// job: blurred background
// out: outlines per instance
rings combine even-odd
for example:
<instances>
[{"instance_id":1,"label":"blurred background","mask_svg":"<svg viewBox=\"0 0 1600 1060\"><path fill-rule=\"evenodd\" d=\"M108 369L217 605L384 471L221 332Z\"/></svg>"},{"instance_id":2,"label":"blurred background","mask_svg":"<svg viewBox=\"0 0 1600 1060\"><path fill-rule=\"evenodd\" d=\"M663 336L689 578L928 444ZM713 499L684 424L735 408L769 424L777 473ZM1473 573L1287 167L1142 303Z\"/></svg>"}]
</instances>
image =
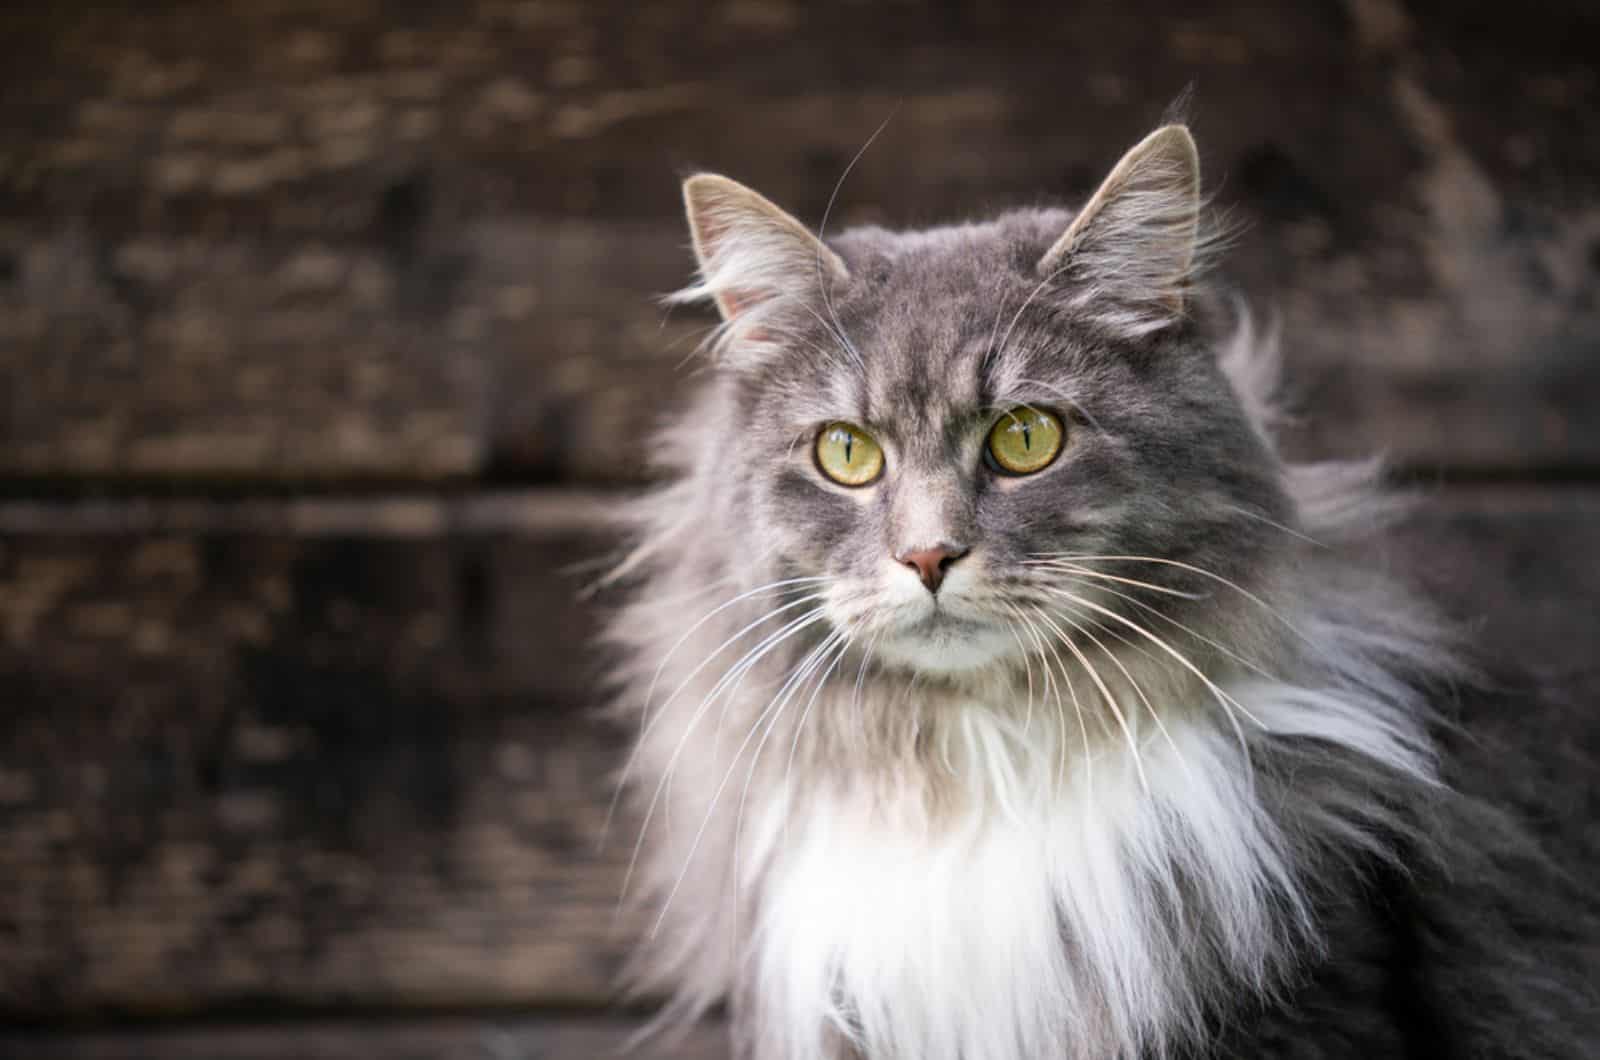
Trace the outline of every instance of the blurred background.
<instances>
[{"instance_id":1,"label":"blurred background","mask_svg":"<svg viewBox=\"0 0 1600 1060\"><path fill-rule=\"evenodd\" d=\"M1425 510L1394 538L1392 562L1421 577L1501 655L1591 692L1600 542L1600 9L1592 3L1369 0L1237 4L1140 0L1021 6L962 2L410 0L12 0L0 26L0 1055L33 1058L506 1058L606 1056L641 1017L609 1005L611 981L639 923L613 914L634 822L594 854L622 739L584 717L602 670L581 571L609 548L597 518L639 480L650 426L693 383L706 313L664 313L655 299L690 276L677 181L694 168L715 168L755 186L814 226L847 163L881 123L889 123L843 185L831 224L920 225L1023 204L1079 200L1188 86L1209 189L1242 231L1222 277L1282 323L1299 410L1287 444L1298 457L1387 453L1399 477L1425 486ZM1594 778L1574 775L1569 813L1594 814ZM672 1055L721 1056L714 1030Z\"/></svg>"}]
</instances>

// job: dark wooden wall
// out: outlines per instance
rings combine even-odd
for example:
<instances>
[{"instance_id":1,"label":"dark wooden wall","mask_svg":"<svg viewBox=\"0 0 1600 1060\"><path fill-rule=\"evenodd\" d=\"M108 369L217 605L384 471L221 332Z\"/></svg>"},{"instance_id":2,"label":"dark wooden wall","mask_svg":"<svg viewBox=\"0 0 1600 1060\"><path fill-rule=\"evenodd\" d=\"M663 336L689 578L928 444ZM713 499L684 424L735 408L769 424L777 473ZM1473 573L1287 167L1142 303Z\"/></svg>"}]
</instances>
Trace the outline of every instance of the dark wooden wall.
<instances>
[{"instance_id":1,"label":"dark wooden wall","mask_svg":"<svg viewBox=\"0 0 1600 1060\"><path fill-rule=\"evenodd\" d=\"M1430 484L1425 513L1395 538L1393 563L1417 572L1500 651L1589 690L1600 541L1600 8L1587 4L1348 0L1344 3L826 4L786 0L674 3L23 0L0 12L0 1008L0 1056L56 1057L598 1057L622 1040L631 1018L607 1009L608 985L637 925L612 913L627 841L594 853L619 740L583 718L598 676L577 571L606 551L597 516L637 479L648 425L689 384L705 314L661 311L654 299L688 277L676 179L694 166L724 169L816 223L838 175L880 122L888 125L843 186L835 222L923 223L1083 193L1186 87L1215 202L1241 226L1225 275L1283 329L1302 410L1289 444L1302 457L1387 452L1403 476ZM707 1036L680 1055L715 1055Z\"/></svg>"}]
</instances>

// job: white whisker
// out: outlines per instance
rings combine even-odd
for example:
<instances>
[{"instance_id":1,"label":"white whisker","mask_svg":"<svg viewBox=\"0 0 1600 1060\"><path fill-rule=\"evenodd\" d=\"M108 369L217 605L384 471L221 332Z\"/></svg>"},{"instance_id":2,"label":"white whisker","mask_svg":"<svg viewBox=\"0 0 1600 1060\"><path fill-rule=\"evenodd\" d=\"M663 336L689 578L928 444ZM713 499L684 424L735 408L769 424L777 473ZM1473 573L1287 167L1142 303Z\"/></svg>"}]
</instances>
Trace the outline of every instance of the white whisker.
<instances>
[{"instance_id":1,"label":"white whisker","mask_svg":"<svg viewBox=\"0 0 1600 1060\"><path fill-rule=\"evenodd\" d=\"M1018 308L1008 325L1005 333L995 348L999 350L1005 349L1016 326L1026 309L1031 305L1035 298L1051 285L1068 266L1064 265L1047 274L1031 291Z\"/></svg>"},{"instance_id":2,"label":"white whisker","mask_svg":"<svg viewBox=\"0 0 1600 1060\"><path fill-rule=\"evenodd\" d=\"M1056 633L1060 641L1077 660L1100 692L1107 706L1112 712L1126 739L1142 789L1148 794L1149 786L1136 739L1115 697L1103 680L1093 664L1042 608L1035 607L1035 611L1043 622Z\"/></svg>"},{"instance_id":3,"label":"white whisker","mask_svg":"<svg viewBox=\"0 0 1600 1060\"><path fill-rule=\"evenodd\" d=\"M1067 590L1050 589L1051 594L1061 596L1123 625L1149 640L1197 677L1224 706L1232 705L1264 731L1269 731L1267 726L1235 699L1224 691L1186 656L1170 645L1167 641L1112 610Z\"/></svg>"},{"instance_id":4,"label":"white whisker","mask_svg":"<svg viewBox=\"0 0 1600 1060\"><path fill-rule=\"evenodd\" d=\"M746 745L769 712L776 708L753 752L736 811L731 871L734 894L734 937L738 938L738 922L741 906L741 868L743 840L743 824L750 786L766 743L794 692L784 693L797 677L803 684L816 665L820 664L835 643L844 643L845 647L835 659L835 664L848 648L848 639L842 631L835 631L805 659L754 721L745 741ZM734 756L712 802L712 809L737 765L743 750L744 743ZM826 671L815 687L807 710L827 679Z\"/></svg>"},{"instance_id":5,"label":"white whisker","mask_svg":"<svg viewBox=\"0 0 1600 1060\"><path fill-rule=\"evenodd\" d=\"M1161 638L1135 623L1102 606L1070 592L1058 589L1051 592L1122 623L1137 633L1153 642L1197 677L1216 698L1234 731L1248 768L1253 761L1248 740L1234 713L1235 708L1264 732L1271 731L1260 719L1236 699L1224 691L1185 656ZM1253 790L1254 782L1253 768L1249 768L1247 778Z\"/></svg>"},{"instance_id":6,"label":"white whisker","mask_svg":"<svg viewBox=\"0 0 1600 1060\"><path fill-rule=\"evenodd\" d=\"M789 816L787 808L790 804L793 766L802 733L820 692L848 651L851 643L848 632L840 630L838 649L832 660L821 673L803 710L795 725L791 746L786 765L781 799L785 807L784 834L786 838Z\"/></svg>"},{"instance_id":7,"label":"white whisker","mask_svg":"<svg viewBox=\"0 0 1600 1060\"><path fill-rule=\"evenodd\" d=\"M1234 590L1250 601L1256 604L1307 643L1315 643L1303 633L1285 616L1258 595L1229 579L1203 568L1181 561L1158 557L1130 555L1099 555L1064 553L1039 553L1035 558L1084 561L1111 561L1144 562L1170 566L1185 570L1220 583Z\"/></svg>"},{"instance_id":8,"label":"white whisker","mask_svg":"<svg viewBox=\"0 0 1600 1060\"><path fill-rule=\"evenodd\" d=\"M654 718L648 717L649 700L666 663L664 658L654 674L645 699L641 721L641 730L619 776L611 798L599 842L599 848L603 849L608 836L621 793L644 750L645 743L666 710L700 673L721 653L751 631L777 615L808 603L814 603L824 598L822 594L811 594L790 602L767 612L725 640L714 649L683 679L664 703ZM753 590L723 606L728 606L758 592ZM676 650L689 635L685 634L673 647L672 652ZM810 581L813 579L796 579L795 581ZM703 618L696 628L707 620Z\"/></svg>"},{"instance_id":9,"label":"white whisker","mask_svg":"<svg viewBox=\"0 0 1600 1060\"><path fill-rule=\"evenodd\" d=\"M1276 676L1257 663L1217 640L1199 632L1190 626L1130 594L1100 586L1098 590L1123 600L1170 624L1201 643L1222 654L1258 676L1268 680L1276 680ZM1119 639L1140 651L1146 650L1128 642L1124 636L1107 630ZM1100 628L1105 629L1103 623L1096 623Z\"/></svg>"},{"instance_id":10,"label":"white whisker","mask_svg":"<svg viewBox=\"0 0 1600 1060\"><path fill-rule=\"evenodd\" d=\"M1095 429L1104 433L1104 429L1096 418L1078 401L1059 387L1046 382L1031 379L1017 380L1016 386L1025 387L1034 387L1052 394L1067 404L1085 418Z\"/></svg>"},{"instance_id":11,"label":"white whisker","mask_svg":"<svg viewBox=\"0 0 1600 1060\"><path fill-rule=\"evenodd\" d=\"M713 794L701 823L692 841L683 866L680 870L649 933L651 938L659 931L673 900L687 873L723 792L743 752L768 714L774 712L767 730L768 734L793 694L797 682L809 675L817 662L840 634L835 632L805 656L752 725L744 740L735 751L727 771Z\"/></svg>"},{"instance_id":12,"label":"white whisker","mask_svg":"<svg viewBox=\"0 0 1600 1060\"><path fill-rule=\"evenodd\" d=\"M861 700L861 692L865 675L873 649L883 632L881 628L874 633L865 646L855 682L852 697L852 715L865 734L865 727L862 723Z\"/></svg>"},{"instance_id":13,"label":"white whisker","mask_svg":"<svg viewBox=\"0 0 1600 1060\"><path fill-rule=\"evenodd\" d=\"M1058 786L1064 787L1066 783L1067 765L1065 734L1066 723L1059 687L1055 686L1049 663L1053 657L1072 702L1081 737L1086 788L1092 800L1092 757L1083 710L1067 672L1066 665L1054 647L1039 631L1036 624L1027 618L1020 610L1013 608L1036 644L1040 645L1041 664L1046 682L1046 696L1053 690L1062 742L1057 755ZM1044 653L1048 648L1049 656Z\"/></svg>"},{"instance_id":14,"label":"white whisker","mask_svg":"<svg viewBox=\"0 0 1600 1060\"><path fill-rule=\"evenodd\" d=\"M1198 784L1199 780L1173 738L1158 710L1134 676L1116 655L1088 628L1063 612L1061 616L1070 626L1086 638L1103 653L1110 662L1119 670L1144 706L1185 772L1194 783Z\"/></svg>"},{"instance_id":15,"label":"white whisker","mask_svg":"<svg viewBox=\"0 0 1600 1060\"><path fill-rule=\"evenodd\" d=\"M898 112L898 104L869 137L843 170L830 195L818 230L816 260L816 276L819 293L839 339L855 358L859 368L865 372L866 364L859 351L847 337L829 298L827 288L823 281L823 262L822 255L826 227L836 201L845 181L856 165Z\"/></svg>"},{"instance_id":16,"label":"white whisker","mask_svg":"<svg viewBox=\"0 0 1600 1060\"><path fill-rule=\"evenodd\" d=\"M619 902L625 898L649 824L682 754L689 738L710 705L737 674L739 678L769 653L798 632L823 619L823 609L819 607L803 614L769 636L728 669L697 706L685 728L656 786L642 822L624 878Z\"/></svg>"},{"instance_id":17,"label":"white whisker","mask_svg":"<svg viewBox=\"0 0 1600 1060\"><path fill-rule=\"evenodd\" d=\"M1027 704L1023 734L1027 735L1031 728L1034 706L1034 693L1032 669L1028 650L1022 641L1015 622L1009 620L1005 626L1017 644L1024 664L1027 689Z\"/></svg>"},{"instance_id":18,"label":"white whisker","mask_svg":"<svg viewBox=\"0 0 1600 1060\"><path fill-rule=\"evenodd\" d=\"M1238 505L1226 504L1225 508L1279 530L1297 539L1321 549L1330 549L1329 545L1301 531L1274 520L1260 513Z\"/></svg>"},{"instance_id":19,"label":"white whisker","mask_svg":"<svg viewBox=\"0 0 1600 1060\"><path fill-rule=\"evenodd\" d=\"M1208 598L1203 594L1192 593L1122 576L1110 574L1058 560L1034 560L1026 561L1028 566L1067 571L1081 576L1110 581L1150 590L1159 594L1191 600L1200 600Z\"/></svg>"}]
</instances>

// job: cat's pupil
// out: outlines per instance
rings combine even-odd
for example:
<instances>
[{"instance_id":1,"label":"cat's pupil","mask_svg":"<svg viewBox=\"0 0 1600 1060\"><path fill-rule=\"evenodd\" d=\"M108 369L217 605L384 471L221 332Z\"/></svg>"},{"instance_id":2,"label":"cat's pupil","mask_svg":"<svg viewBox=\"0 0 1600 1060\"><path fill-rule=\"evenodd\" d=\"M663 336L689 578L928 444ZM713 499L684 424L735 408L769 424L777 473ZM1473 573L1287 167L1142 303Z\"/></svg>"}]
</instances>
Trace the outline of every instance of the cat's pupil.
<instances>
[{"instance_id":1,"label":"cat's pupil","mask_svg":"<svg viewBox=\"0 0 1600 1060\"><path fill-rule=\"evenodd\" d=\"M1022 427L1024 442L1024 448L1031 451L1031 429L1025 422Z\"/></svg>"},{"instance_id":2,"label":"cat's pupil","mask_svg":"<svg viewBox=\"0 0 1600 1060\"><path fill-rule=\"evenodd\" d=\"M847 466L853 462L853 438L850 434L846 433L844 441L846 461Z\"/></svg>"}]
</instances>

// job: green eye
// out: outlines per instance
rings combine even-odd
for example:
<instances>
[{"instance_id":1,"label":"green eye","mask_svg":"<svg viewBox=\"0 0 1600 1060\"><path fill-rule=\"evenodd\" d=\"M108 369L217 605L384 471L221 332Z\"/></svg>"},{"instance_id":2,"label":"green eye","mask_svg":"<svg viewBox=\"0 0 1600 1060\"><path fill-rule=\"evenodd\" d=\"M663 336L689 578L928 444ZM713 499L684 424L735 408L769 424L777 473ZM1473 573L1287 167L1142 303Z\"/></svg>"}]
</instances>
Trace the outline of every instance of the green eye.
<instances>
[{"instance_id":1,"label":"green eye","mask_svg":"<svg viewBox=\"0 0 1600 1060\"><path fill-rule=\"evenodd\" d=\"M869 484L879 476L884 464L883 452L875 441L858 427L842 422L835 422L824 427L816 439L815 456L818 466L827 477L840 484L853 487Z\"/></svg>"},{"instance_id":2,"label":"green eye","mask_svg":"<svg viewBox=\"0 0 1600 1060\"><path fill-rule=\"evenodd\" d=\"M1003 414L990 431L987 442L988 455L1000 472L1015 475L1025 475L1039 471L1051 464L1062 448L1065 432L1062 421L1051 413L1029 408L1018 408Z\"/></svg>"}]
</instances>

